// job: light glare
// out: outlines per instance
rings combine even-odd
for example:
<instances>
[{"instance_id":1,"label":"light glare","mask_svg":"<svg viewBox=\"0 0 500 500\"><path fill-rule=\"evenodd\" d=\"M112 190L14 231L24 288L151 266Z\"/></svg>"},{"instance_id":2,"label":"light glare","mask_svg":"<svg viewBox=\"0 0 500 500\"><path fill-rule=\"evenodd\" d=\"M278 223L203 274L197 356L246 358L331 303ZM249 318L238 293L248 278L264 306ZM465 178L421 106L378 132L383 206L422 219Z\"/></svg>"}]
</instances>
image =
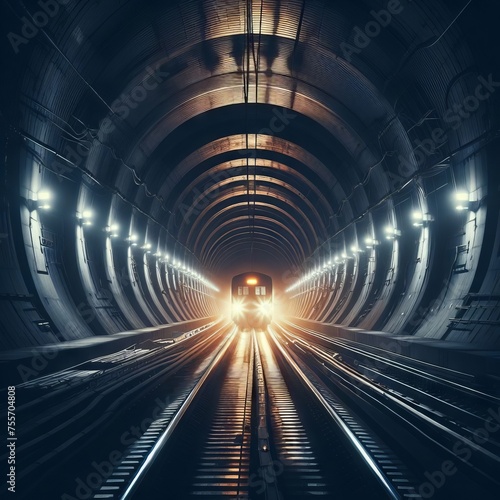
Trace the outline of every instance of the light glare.
<instances>
[{"instance_id":1,"label":"light glare","mask_svg":"<svg viewBox=\"0 0 500 500\"><path fill-rule=\"evenodd\" d=\"M52 200L52 194L50 191L44 190L39 192L38 191L37 199L40 201Z\"/></svg>"},{"instance_id":2,"label":"light glare","mask_svg":"<svg viewBox=\"0 0 500 500\"><path fill-rule=\"evenodd\" d=\"M469 201L469 193L465 191L457 191L455 194L455 200L458 201Z\"/></svg>"}]
</instances>

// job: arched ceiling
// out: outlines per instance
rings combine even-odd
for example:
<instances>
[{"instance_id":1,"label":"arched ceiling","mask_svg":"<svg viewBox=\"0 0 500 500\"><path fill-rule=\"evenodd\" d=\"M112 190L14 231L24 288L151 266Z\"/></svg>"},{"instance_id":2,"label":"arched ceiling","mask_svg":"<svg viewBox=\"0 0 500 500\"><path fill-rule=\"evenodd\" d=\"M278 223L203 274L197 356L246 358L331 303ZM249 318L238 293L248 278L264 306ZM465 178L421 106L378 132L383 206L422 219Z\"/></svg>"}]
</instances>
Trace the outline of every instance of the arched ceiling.
<instances>
[{"instance_id":1,"label":"arched ceiling","mask_svg":"<svg viewBox=\"0 0 500 500\"><path fill-rule=\"evenodd\" d=\"M185 246L213 275L233 274L244 261L258 269L282 273L303 263L353 221L369 211L413 178L405 189L417 200L423 196L415 173L432 171L436 164L432 155L421 164L415 156L415 137L427 137L442 119L454 95L466 95L484 63L467 29L467 17L481 16L478 2L422 1L216 0L125 2L91 0L55 3L57 10L27 43L11 39L13 77L6 90L20 97L21 107L6 108L3 116L20 128L51 171L61 176L54 163L67 165L66 178L86 172L102 187L125 199L158 222L176 245ZM38 2L18 3L4 0L5 20L20 33L24 20L40 19ZM450 152L477 138L488 115L481 115L451 133L441 151ZM391 204L384 218L393 218Z\"/></svg>"}]
</instances>

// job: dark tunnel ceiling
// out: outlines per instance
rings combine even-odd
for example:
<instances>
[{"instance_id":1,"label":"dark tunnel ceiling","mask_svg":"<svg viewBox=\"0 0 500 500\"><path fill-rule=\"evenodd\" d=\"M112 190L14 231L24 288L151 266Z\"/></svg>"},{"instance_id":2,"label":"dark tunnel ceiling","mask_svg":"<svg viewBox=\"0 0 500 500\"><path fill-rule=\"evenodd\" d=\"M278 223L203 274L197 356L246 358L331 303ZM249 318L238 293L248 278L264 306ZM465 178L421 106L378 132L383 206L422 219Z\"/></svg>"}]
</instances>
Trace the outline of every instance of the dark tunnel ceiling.
<instances>
[{"instance_id":1,"label":"dark tunnel ceiling","mask_svg":"<svg viewBox=\"0 0 500 500\"><path fill-rule=\"evenodd\" d=\"M480 33L472 31L481 15L480 2L407 1L403 2L253 1L253 17L248 21L249 1L204 1L154 2L77 1L59 7L61 11L28 45L21 44L12 63L14 74L22 75L20 90L23 130L68 158L74 143L54 117L62 117L80 131L83 124L93 136L80 167L103 185L118 192L157 220L214 274L238 268L239 263L252 261L256 268L280 271L300 266L320 245L362 215L394 191L391 175L399 175L397 157L411 158L412 144L407 131L430 109L446 110L446 98L468 80L468 73L482 64ZM390 7L394 9L391 22L362 49L356 47L352 34L372 19L370 10ZM36 2L3 4L9 26L20 26L20 18L36 11ZM475 122L471 121L460 142L476 137ZM417 182L406 189L417 202L423 197ZM423 120L420 125L424 138L434 125ZM405 180L418 171L415 162L405 170ZM355 49L349 56L342 47L347 39ZM18 120L13 107L8 119ZM349 239L365 236L351 231ZM448 143L443 147L450 151L457 145ZM249 102L245 104L245 77ZM453 21L467 4L463 15Z\"/></svg>"}]
</instances>

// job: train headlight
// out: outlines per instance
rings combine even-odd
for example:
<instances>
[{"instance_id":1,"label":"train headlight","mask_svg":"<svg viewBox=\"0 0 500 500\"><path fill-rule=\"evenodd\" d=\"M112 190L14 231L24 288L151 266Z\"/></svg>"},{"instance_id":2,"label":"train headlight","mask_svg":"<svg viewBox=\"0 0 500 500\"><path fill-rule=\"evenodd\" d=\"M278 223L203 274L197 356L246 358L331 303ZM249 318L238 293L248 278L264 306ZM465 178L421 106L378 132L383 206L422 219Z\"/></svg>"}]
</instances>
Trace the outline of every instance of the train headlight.
<instances>
[{"instance_id":1,"label":"train headlight","mask_svg":"<svg viewBox=\"0 0 500 500\"><path fill-rule=\"evenodd\" d=\"M272 313L272 304L269 302L261 302L258 307L259 307L259 311L262 315L266 316L270 316Z\"/></svg>"},{"instance_id":2,"label":"train headlight","mask_svg":"<svg viewBox=\"0 0 500 500\"><path fill-rule=\"evenodd\" d=\"M232 311L233 317L238 317L244 314L245 310L245 306L244 306L243 302L234 301L232 305Z\"/></svg>"}]
</instances>

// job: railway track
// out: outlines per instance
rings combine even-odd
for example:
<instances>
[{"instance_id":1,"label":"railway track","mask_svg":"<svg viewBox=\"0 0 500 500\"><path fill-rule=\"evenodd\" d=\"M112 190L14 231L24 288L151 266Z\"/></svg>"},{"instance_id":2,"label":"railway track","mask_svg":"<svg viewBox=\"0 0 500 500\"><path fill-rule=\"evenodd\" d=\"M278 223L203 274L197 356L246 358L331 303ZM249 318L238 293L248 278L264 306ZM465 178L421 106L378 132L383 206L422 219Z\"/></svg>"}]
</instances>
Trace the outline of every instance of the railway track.
<instances>
[{"instance_id":1,"label":"railway track","mask_svg":"<svg viewBox=\"0 0 500 500\"><path fill-rule=\"evenodd\" d=\"M186 403L184 418L172 421L167 425L150 454L141 458L142 465L132 473L128 483L119 488L112 484L105 484L93 498L100 499L165 498L166 491L171 498L192 498L226 496L230 498L249 498L251 418L253 376L253 364L252 334L244 333L237 336L233 335L223 352L213 362L207 375L198 384L196 391Z\"/></svg>"},{"instance_id":2,"label":"railway track","mask_svg":"<svg viewBox=\"0 0 500 500\"><path fill-rule=\"evenodd\" d=\"M291 370L285 355L267 332L243 331L234 336L223 353L213 362L209 377L204 379L181 417L167 424L160 435L147 434L133 445L108 480L92 498L113 500L165 498L166 491L171 499L210 497L288 499L317 495L323 498L353 498L370 492L370 498L401 498L389 477L396 473L404 491L410 499L408 481L392 462L383 470L367 455L367 449L376 443L365 434L363 444L352 432L346 431L303 382L307 377L297 365ZM379 456L388 460L388 454Z\"/></svg>"},{"instance_id":3,"label":"railway track","mask_svg":"<svg viewBox=\"0 0 500 500\"><path fill-rule=\"evenodd\" d=\"M319 344L311 342L310 338L299 336L296 331L281 326L276 329L276 334L287 348L305 362L326 384L332 388L347 406L354 409L365 418L371 428L378 429L379 435L396 449L401 448L396 441L404 443L409 450L399 449L404 461L413 462L412 471L421 476L420 487L428 482L428 478L435 471L441 474L439 470L443 463L450 465L454 481L446 481L446 486L439 493L444 495L448 494L460 498L468 498L481 492L482 498L497 498L500 487L495 473L500 463L500 457L492 450L496 446L494 438L489 442L484 439L478 440L468 437L465 429L455 422L429 407L415 403L412 399L379 383L362 374L349 364L344 362L338 351L332 351ZM388 433L384 426L391 428Z\"/></svg>"},{"instance_id":4,"label":"railway track","mask_svg":"<svg viewBox=\"0 0 500 500\"><path fill-rule=\"evenodd\" d=\"M164 410L184 394L192 383L203 373L204 366L220 349L229 331L227 326L219 325L174 344L152 343L135 349L135 356L120 352L105 361L106 369L99 370L87 370L89 365L103 367L103 359L93 360L79 366L17 387L18 401L17 414L20 425L18 435L19 479L25 486L20 494L20 498L58 498L66 491L75 491L75 480L95 472L91 462L101 463L108 455L100 455L99 448L108 444L115 451L144 431L150 416ZM67 376L80 371L81 376ZM81 464L88 464L87 472ZM89 490L87 484L83 490Z\"/></svg>"},{"instance_id":5,"label":"railway track","mask_svg":"<svg viewBox=\"0 0 500 500\"><path fill-rule=\"evenodd\" d=\"M278 363L277 358L280 353L275 353L267 336L261 335L261 343L264 353L264 371L267 383L269 400L271 401L271 424L273 436L272 442L278 458L277 471L281 472L279 480L283 498L303 498L313 495L329 498L348 494L354 497L358 494L371 490L374 498L387 498L379 488L371 474L353 458L352 442L345 443L326 415L316 403L293 378L293 374ZM316 429L321 427L324 432L322 436L323 443L319 443L319 436ZM304 412L307 406L310 414Z\"/></svg>"},{"instance_id":6,"label":"railway track","mask_svg":"<svg viewBox=\"0 0 500 500\"><path fill-rule=\"evenodd\" d=\"M55 375L29 387L37 397L25 403L31 410L50 401L56 425L51 427L46 416L24 428L25 456L38 457L29 473L44 471L44 479L34 483L24 498L50 498L66 500L83 497L98 500L222 498L281 500L314 496L325 498L425 499L425 467L411 453L421 456L431 453L435 463L444 460L429 443L413 434L417 423L392 406L395 394L370 385L372 380L339 361L338 353L282 327L273 326L263 331L224 328L213 330L177 345L148 346L97 361L103 369L99 376L87 373L79 377ZM434 495L474 491L471 484L459 482L448 485ZM46 428L52 433L38 441L26 439ZM62 464L53 458L65 456L65 476L60 478ZM61 444L47 452L46 439ZM412 426L412 431L404 430L401 418ZM427 431L423 425L418 431L425 435ZM68 414L74 420L65 423ZM90 403L97 399L95 409Z\"/></svg>"},{"instance_id":7,"label":"railway track","mask_svg":"<svg viewBox=\"0 0 500 500\"><path fill-rule=\"evenodd\" d=\"M335 357L379 385L406 399L411 405L419 406L420 410L447 422L468 437L479 427L484 427L491 418L492 409L500 408L500 396L492 391L486 392L484 388L472 387L475 377L465 372L458 372L408 358L396 353L388 353L371 346L365 346L350 340L332 338L286 321L282 327L292 341L306 342L322 350L325 354ZM493 435L488 445L494 453L500 453L500 442Z\"/></svg>"}]
</instances>

